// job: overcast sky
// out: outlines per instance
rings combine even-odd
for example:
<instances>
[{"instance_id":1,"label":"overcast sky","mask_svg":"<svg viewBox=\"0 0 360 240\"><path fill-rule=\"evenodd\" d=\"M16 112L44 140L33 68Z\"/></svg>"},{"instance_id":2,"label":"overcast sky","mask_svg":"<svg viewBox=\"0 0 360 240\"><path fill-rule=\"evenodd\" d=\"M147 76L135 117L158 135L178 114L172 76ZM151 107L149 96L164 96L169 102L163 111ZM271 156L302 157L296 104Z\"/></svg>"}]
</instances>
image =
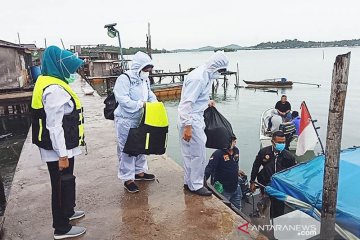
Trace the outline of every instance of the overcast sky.
<instances>
[{"instance_id":1,"label":"overcast sky","mask_svg":"<svg viewBox=\"0 0 360 240\"><path fill-rule=\"evenodd\" d=\"M21 0L11 0L1 2L0 27L0 39L17 43L17 32L20 33L21 43L35 43L40 47L44 47L45 36L48 44L61 45L60 38L64 41L66 47L72 44L94 44L103 43L117 45L117 40L107 37L104 25L110 23L117 23L117 27L121 34L122 43L123 47L145 46L147 27L147 23L151 22L152 47L169 49L184 48L195 48L210 45L218 47L234 43L243 46L251 46L261 42L270 41L280 41L286 39L325 41L360 38L360 0L354 0L223 0L219 1L189 0L105 0L101 1L87 0L39 0L35 1Z\"/></svg>"}]
</instances>

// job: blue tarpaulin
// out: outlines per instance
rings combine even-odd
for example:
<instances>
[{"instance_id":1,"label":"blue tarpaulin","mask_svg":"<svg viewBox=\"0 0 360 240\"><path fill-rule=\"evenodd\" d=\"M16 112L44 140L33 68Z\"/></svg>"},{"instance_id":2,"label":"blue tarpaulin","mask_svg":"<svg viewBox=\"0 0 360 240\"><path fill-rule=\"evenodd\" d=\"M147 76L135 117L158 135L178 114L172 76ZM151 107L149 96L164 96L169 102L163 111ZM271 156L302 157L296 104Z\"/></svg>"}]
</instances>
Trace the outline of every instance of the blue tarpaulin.
<instances>
[{"instance_id":1,"label":"blue tarpaulin","mask_svg":"<svg viewBox=\"0 0 360 240\"><path fill-rule=\"evenodd\" d=\"M322 199L323 181L325 156L321 155L308 162L300 164L291 168L273 175L270 185L266 187L266 193L284 201L288 199L295 199L307 204L321 212L322 204ZM360 238L360 152L360 148L351 148L341 151L339 167L340 168L337 200L336 223L343 229L350 232L358 238ZM314 217L316 217L315 214L311 214L311 207L303 210Z\"/></svg>"}]
</instances>

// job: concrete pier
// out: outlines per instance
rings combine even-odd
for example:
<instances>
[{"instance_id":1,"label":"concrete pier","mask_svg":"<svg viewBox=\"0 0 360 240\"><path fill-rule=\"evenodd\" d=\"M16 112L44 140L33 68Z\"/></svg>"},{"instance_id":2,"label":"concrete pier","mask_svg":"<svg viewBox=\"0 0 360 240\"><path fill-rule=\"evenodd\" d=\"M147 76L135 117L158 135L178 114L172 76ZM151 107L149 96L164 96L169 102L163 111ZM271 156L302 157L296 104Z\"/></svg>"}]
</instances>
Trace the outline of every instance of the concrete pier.
<instances>
[{"instance_id":1,"label":"concrete pier","mask_svg":"<svg viewBox=\"0 0 360 240\"><path fill-rule=\"evenodd\" d=\"M85 86L85 82L77 81L72 86L79 95L84 106L85 122L85 139L88 145L88 154L77 157L75 161L75 175L77 179L77 208L85 211L87 216L73 224L87 227L87 233L79 239L92 239L96 240L115 239L167 239L266 239L260 234L249 230L249 234L237 228L247 222L237 215L214 196L210 197L201 197L183 190L183 170L177 163L165 156L148 156L150 172L156 174L158 180L151 182L143 182L139 183L140 192L136 194L127 193L117 177L118 162L116 152L116 143L113 121L103 119L103 99L96 95L92 96L84 95L82 90ZM31 130L24 145L14 178L5 214L4 233L4 239L16 240L20 239L33 240L52 239L51 197L50 180L46 165L41 162L37 147L31 143Z\"/></svg>"}]
</instances>

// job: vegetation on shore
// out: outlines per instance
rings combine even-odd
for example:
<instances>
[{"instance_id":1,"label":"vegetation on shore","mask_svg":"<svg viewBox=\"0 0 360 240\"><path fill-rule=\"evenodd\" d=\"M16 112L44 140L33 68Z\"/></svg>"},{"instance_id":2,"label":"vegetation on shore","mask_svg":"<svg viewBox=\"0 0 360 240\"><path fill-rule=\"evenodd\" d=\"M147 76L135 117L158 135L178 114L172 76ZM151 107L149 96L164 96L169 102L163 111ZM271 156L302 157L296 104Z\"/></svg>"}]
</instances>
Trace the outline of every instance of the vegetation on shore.
<instances>
[{"instance_id":1,"label":"vegetation on shore","mask_svg":"<svg viewBox=\"0 0 360 240\"><path fill-rule=\"evenodd\" d=\"M247 49L279 49L300 48L309 48L330 47L343 47L356 46L360 46L360 39L347 40L333 41L325 42L319 41L321 42L309 41L305 42L297 39L291 40L287 39L279 42L265 42L261 43Z\"/></svg>"}]
</instances>

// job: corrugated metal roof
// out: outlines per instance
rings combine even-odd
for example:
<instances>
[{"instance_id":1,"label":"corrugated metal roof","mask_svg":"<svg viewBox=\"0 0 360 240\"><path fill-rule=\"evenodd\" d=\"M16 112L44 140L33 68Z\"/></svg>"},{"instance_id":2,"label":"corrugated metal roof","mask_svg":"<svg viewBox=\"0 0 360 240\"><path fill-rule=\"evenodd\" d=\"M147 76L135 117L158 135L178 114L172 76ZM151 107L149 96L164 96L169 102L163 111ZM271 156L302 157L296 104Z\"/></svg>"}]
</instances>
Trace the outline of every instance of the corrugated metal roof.
<instances>
[{"instance_id":1,"label":"corrugated metal roof","mask_svg":"<svg viewBox=\"0 0 360 240\"><path fill-rule=\"evenodd\" d=\"M38 49L35 44L20 44L20 45L15 43L9 42L2 40L0 40L0 47L4 47L20 49L27 50L25 49L34 50Z\"/></svg>"},{"instance_id":2,"label":"corrugated metal roof","mask_svg":"<svg viewBox=\"0 0 360 240\"><path fill-rule=\"evenodd\" d=\"M25 48L17 44L9 42L2 40L0 40L0 46L5 47L16 48L23 49Z\"/></svg>"}]
</instances>

